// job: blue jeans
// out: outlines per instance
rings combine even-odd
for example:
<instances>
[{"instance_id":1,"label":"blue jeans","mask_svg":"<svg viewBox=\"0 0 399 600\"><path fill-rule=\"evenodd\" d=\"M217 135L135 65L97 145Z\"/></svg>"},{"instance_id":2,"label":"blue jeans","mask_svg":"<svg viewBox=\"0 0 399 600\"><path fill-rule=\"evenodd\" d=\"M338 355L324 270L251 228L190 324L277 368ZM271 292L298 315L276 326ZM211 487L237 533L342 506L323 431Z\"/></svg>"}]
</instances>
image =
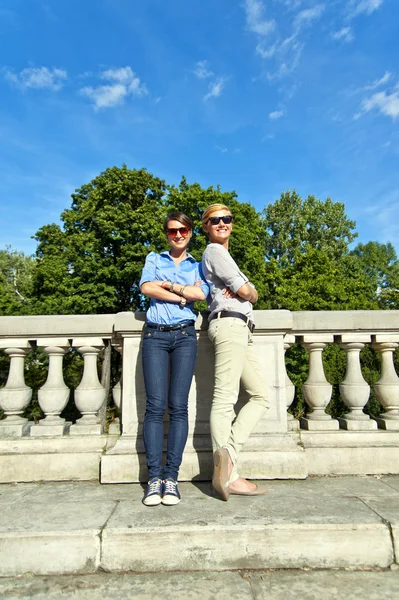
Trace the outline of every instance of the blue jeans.
<instances>
[{"instance_id":1,"label":"blue jeans","mask_svg":"<svg viewBox=\"0 0 399 600\"><path fill-rule=\"evenodd\" d=\"M148 472L148 478L157 477L163 479L170 478L177 480L182 457L188 434L188 397L195 366L197 350L197 340L194 326L190 326L185 329L165 332L145 327L144 332L142 355L143 372L146 391L146 409L144 421L144 441L146 453ZM166 408L168 406L169 420L167 446L166 465L162 469L162 459L164 430L163 419Z\"/></svg>"}]
</instances>

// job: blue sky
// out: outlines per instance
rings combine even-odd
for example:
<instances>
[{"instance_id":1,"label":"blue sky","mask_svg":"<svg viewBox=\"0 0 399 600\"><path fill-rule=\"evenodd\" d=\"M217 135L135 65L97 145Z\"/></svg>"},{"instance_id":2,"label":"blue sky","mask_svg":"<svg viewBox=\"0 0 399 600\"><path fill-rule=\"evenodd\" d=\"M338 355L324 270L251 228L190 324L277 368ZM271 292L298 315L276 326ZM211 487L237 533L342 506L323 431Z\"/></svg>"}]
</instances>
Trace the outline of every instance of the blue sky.
<instances>
[{"instance_id":1,"label":"blue sky","mask_svg":"<svg viewBox=\"0 0 399 600\"><path fill-rule=\"evenodd\" d=\"M70 206L70 194L105 168L126 163L129 168L145 168L170 183L178 183L182 175L205 186L220 184L223 190L236 190L241 201L250 201L258 210L277 199L282 191L295 188L302 197L311 194L345 203L348 216L357 222L358 241L392 242L399 251L399 61L398 42L399 2L395 0L61 0L0 0L0 249L7 245L33 254L36 244L30 237L44 224L58 222L61 211Z\"/></svg>"}]
</instances>

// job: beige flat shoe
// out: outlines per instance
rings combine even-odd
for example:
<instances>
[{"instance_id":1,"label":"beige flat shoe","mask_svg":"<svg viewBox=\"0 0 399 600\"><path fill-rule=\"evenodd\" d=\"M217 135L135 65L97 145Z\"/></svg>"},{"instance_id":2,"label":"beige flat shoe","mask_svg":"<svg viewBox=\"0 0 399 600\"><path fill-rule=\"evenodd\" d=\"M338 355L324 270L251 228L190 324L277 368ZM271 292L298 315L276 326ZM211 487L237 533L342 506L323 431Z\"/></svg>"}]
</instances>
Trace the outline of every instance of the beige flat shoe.
<instances>
[{"instance_id":1,"label":"beige flat shoe","mask_svg":"<svg viewBox=\"0 0 399 600\"><path fill-rule=\"evenodd\" d=\"M234 495L253 496L262 496L267 494L268 493L267 488L257 486L255 490L249 491L236 491L230 488L228 488L229 492L230 495Z\"/></svg>"},{"instance_id":2,"label":"beige flat shoe","mask_svg":"<svg viewBox=\"0 0 399 600\"><path fill-rule=\"evenodd\" d=\"M227 485L229 479L228 475L229 455L228 450L224 448L219 448L221 449L216 450L213 457L214 467L212 482L213 487L222 500L227 501L229 497L230 491Z\"/></svg>"}]
</instances>

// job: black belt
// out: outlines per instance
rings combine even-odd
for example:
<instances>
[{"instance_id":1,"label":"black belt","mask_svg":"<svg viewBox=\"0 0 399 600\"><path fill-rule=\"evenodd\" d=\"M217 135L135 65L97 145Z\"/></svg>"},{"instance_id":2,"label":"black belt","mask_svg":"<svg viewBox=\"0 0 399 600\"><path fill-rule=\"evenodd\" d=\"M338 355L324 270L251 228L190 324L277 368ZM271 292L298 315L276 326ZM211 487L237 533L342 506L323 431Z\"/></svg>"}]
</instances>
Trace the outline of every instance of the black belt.
<instances>
[{"instance_id":1,"label":"black belt","mask_svg":"<svg viewBox=\"0 0 399 600\"><path fill-rule=\"evenodd\" d=\"M252 334L255 328L255 324L247 317L241 313L237 312L227 311L223 310L217 313L216 313L209 319L210 321L215 319L222 318L238 318L246 322L247 325Z\"/></svg>"},{"instance_id":2,"label":"black belt","mask_svg":"<svg viewBox=\"0 0 399 600\"><path fill-rule=\"evenodd\" d=\"M190 321L185 321L179 324L171 325L162 325L154 323L148 322L146 322L146 327L160 331L167 331L165 332L184 329L188 327L196 325L194 320L188 320Z\"/></svg>"}]
</instances>

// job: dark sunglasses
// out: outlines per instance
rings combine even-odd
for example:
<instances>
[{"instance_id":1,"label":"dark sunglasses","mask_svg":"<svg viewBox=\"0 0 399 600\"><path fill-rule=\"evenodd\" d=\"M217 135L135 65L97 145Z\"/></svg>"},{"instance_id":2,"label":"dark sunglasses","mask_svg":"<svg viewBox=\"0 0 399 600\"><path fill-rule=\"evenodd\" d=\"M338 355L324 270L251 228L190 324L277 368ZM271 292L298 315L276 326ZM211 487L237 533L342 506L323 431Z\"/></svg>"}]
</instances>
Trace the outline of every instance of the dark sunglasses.
<instances>
[{"instance_id":1,"label":"dark sunglasses","mask_svg":"<svg viewBox=\"0 0 399 600\"><path fill-rule=\"evenodd\" d=\"M231 224L233 220L233 217L231 216L219 216L221 217L216 216L214 217L209 218L207 222L214 226L218 225L220 222L222 220L224 224Z\"/></svg>"},{"instance_id":2,"label":"dark sunglasses","mask_svg":"<svg viewBox=\"0 0 399 600\"><path fill-rule=\"evenodd\" d=\"M167 235L172 237L176 237L177 233L181 233L179 234L184 237L188 235L189 231L189 229L185 227L180 227L182 228L168 228L167 231Z\"/></svg>"}]
</instances>

